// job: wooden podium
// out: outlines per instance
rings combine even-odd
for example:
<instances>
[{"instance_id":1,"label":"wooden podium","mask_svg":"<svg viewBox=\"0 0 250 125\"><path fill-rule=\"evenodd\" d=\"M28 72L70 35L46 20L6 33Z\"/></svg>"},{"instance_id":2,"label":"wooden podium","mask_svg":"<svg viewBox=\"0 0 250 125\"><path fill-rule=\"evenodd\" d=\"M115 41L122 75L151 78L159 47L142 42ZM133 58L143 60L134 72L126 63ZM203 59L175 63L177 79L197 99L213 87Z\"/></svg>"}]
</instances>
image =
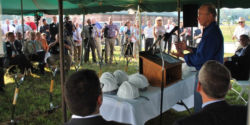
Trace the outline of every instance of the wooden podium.
<instances>
[{"instance_id":1,"label":"wooden podium","mask_svg":"<svg viewBox=\"0 0 250 125\"><path fill-rule=\"evenodd\" d=\"M162 79L162 60L160 56L155 55L151 55L147 52L144 51L139 53L140 55L139 73L142 74L147 77L148 80L151 86L154 86L161 87ZM178 62L172 63L167 62L164 57L164 79L163 84L164 82L164 88L170 86L170 85L175 83L182 79L182 63L184 62L176 58L163 53L165 58L166 57L171 58L175 60L178 60Z\"/></svg>"}]
</instances>

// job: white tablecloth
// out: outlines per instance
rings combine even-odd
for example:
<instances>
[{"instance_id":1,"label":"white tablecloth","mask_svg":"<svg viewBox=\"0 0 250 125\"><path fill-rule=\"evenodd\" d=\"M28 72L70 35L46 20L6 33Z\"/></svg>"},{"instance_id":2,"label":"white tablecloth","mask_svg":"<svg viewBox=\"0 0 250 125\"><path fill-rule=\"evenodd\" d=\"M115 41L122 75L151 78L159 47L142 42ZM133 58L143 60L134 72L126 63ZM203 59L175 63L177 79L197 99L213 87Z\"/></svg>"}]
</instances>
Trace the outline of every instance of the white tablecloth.
<instances>
[{"instance_id":1,"label":"white tablecloth","mask_svg":"<svg viewBox=\"0 0 250 125\"><path fill-rule=\"evenodd\" d=\"M136 99L123 99L115 95L110 95L104 94L103 104L102 105L100 109L100 114L107 120L114 120L120 122L133 124L131 125L144 125L146 121L155 117L159 115L160 113L160 105L161 93L161 89L158 87L149 86L147 91L145 92L140 92L140 95L149 98L149 100L140 97ZM163 112L164 112L171 108L179 101L188 98L193 95L194 90L195 78L195 72L190 72L188 73L184 73L187 75L183 76L184 80L182 80L164 89L163 104ZM187 99L185 102L188 101Z\"/></svg>"}]
</instances>

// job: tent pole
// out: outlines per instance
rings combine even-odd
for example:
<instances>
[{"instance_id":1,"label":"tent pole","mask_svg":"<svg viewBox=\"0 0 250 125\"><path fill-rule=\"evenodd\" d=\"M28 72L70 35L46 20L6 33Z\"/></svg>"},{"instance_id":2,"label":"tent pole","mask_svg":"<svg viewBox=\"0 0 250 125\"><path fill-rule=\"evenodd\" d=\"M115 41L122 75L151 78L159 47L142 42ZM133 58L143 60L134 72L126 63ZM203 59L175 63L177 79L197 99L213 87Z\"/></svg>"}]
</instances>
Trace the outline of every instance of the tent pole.
<instances>
[{"instance_id":1,"label":"tent pole","mask_svg":"<svg viewBox=\"0 0 250 125\"><path fill-rule=\"evenodd\" d=\"M23 16L23 0L21 0L21 18L22 22L21 20L22 25L22 29L23 35L22 33L23 38L22 36L22 41L24 41L24 33L25 35L24 30L24 23L23 19L24 21Z\"/></svg>"},{"instance_id":2,"label":"tent pole","mask_svg":"<svg viewBox=\"0 0 250 125\"><path fill-rule=\"evenodd\" d=\"M61 94L62 102L63 118L63 123L66 123L67 121L67 116L66 105L64 95L64 87L65 77L65 73L64 69L65 65L64 61L65 59L64 54L65 56L64 50L65 52L64 48L63 33L63 0L58 0L59 8L58 12L59 14L59 41L60 45L59 43L60 51L60 69L61 85Z\"/></svg>"},{"instance_id":3,"label":"tent pole","mask_svg":"<svg viewBox=\"0 0 250 125\"><path fill-rule=\"evenodd\" d=\"M217 0L217 24L220 25L220 12L221 4L221 0Z\"/></svg>"},{"instance_id":4,"label":"tent pole","mask_svg":"<svg viewBox=\"0 0 250 125\"><path fill-rule=\"evenodd\" d=\"M81 55L81 65L83 65L83 53L85 49L84 46L84 38L83 34L81 34L82 36L82 48L81 52L82 50ZM85 15L85 8L83 8L83 22L82 31L84 31Z\"/></svg>"},{"instance_id":5,"label":"tent pole","mask_svg":"<svg viewBox=\"0 0 250 125\"><path fill-rule=\"evenodd\" d=\"M142 36L141 32L142 34L141 29L141 18L140 5L138 5L138 9L139 23L139 36L140 34L139 41L139 53L142 49L141 50L142 46L141 48L142 43L141 45L142 41L141 34ZM136 23L136 22L135 21L135 23Z\"/></svg>"},{"instance_id":6,"label":"tent pole","mask_svg":"<svg viewBox=\"0 0 250 125\"><path fill-rule=\"evenodd\" d=\"M249 100L250 100L250 96L249 95L250 95L250 91L249 90L248 98L248 112L247 121L247 125L250 125L250 119L249 121L250 113L250 107L249 109L250 105ZM249 86L250 88L250 85Z\"/></svg>"},{"instance_id":7,"label":"tent pole","mask_svg":"<svg viewBox=\"0 0 250 125\"><path fill-rule=\"evenodd\" d=\"M177 0L177 4L178 18L178 26L180 29L180 10L181 12L180 5L180 0ZM180 30L178 30L178 37L177 35L178 39L177 37L179 43L180 41Z\"/></svg>"}]
</instances>

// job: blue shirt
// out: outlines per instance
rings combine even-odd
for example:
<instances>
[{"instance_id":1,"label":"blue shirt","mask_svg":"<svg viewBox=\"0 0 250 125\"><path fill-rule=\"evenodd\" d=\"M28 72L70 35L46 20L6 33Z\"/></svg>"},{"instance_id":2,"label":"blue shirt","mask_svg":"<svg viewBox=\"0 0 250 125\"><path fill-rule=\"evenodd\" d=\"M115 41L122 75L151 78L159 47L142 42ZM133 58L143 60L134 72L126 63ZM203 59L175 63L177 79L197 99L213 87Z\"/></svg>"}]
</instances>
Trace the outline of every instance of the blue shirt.
<instances>
[{"instance_id":1,"label":"blue shirt","mask_svg":"<svg viewBox=\"0 0 250 125\"><path fill-rule=\"evenodd\" d=\"M122 34L124 27L125 26L121 26L119 30L119 33Z\"/></svg>"},{"instance_id":2,"label":"blue shirt","mask_svg":"<svg viewBox=\"0 0 250 125\"><path fill-rule=\"evenodd\" d=\"M96 21L95 25L99 31L98 32L99 32L98 37L102 36L101 35L101 32L100 31L102 28L102 26L97 22Z\"/></svg>"},{"instance_id":3,"label":"blue shirt","mask_svg":"<svg viewBox=\"0 0 250 125\"><path fill-rule=\"evenodd\" d=\"M185 60L188 66L193 66L197 69L195 70L200 70L202 66L206 61L211 60L215 60L221 63L223 63L224 47L224 41L222 33L219 27L216 23L217 22L213 22L203 29L203 34L201 40L201 41L198 46L197 49L193 48L193 53L187 54L184 57Z\"/></svg>"}]
</instances>

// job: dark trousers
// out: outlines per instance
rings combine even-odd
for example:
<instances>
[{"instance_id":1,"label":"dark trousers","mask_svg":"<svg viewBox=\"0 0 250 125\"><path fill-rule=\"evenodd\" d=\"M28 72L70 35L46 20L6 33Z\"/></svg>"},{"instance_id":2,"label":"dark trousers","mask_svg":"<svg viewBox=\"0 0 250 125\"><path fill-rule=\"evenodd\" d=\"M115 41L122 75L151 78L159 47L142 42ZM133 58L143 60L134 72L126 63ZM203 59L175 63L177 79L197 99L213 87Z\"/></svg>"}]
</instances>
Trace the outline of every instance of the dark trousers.
<instances>
[{"instance_id":1,"label":"dark trousers","mask_svg":"<svg viewBox=\"0 0 250 125\"><path fill-rule=\"evenodd\" d=\"M165 40L164 50L166 50L166 46L168 43L168 55L170 53L171 49L172 40L172 36L170 36L166 42Z\"/></svg>"},{"instance_id":2,"label":"dark trousers","mask_svg":"<svg viewBox=\"0 0 250 125\"><path fill-rule=\"evenodd\" d=\"M45 71L44 70L45 65L44 61L45 55L45 51L41 51L43 52L38 52L36 56L36 54L34 54L29 57L30 61L40 62L39 63L39 67L41 72Z\"/></svg>"},{"instance_id":3,"label":"dark trousers","mask_svg":"<svg viewBox=\"0 0 250 125\"><path fill-rule=\"evenodd\" d=\"M25 55L23 54L19 54L14 57L10 58L10 65L18 65L18 67L23 75L25 68L28 69L30 69L28 68L32 69L32 65Z\"/></svg>"},{"instance_id":4,"label":"dark trousers","mask_svg":"<svg viewBox=\"0 0 250 125\"><path fill-rule=\"evenodd\" d=\"M91 47L92 54L92 58L93 62L96 62L96 58L95 51L96 47L95 49L95 44L93 39L92 37L89 41L89 44L88 41L89 38L85 38L87 39L84 39L84 49L85 47L84 61L85 62L89 61L89 51ZM87 43L88 45L87 47Z\"/></svg>"},{"instance_id":5,"label":"dark trousers","mask_svg":"<svg viewBox=\"0 0 250 125\"><path fill-rule=\"evenodd\" d=\"M0 88L5 87L4 80L4 71L1 67L0 69Z\"/></svg>"},{"instance_id":6,"label":"dark trousers","mask_svg":"<svg viewBox=\"0 0 250 125\"><path fill-rule=\"evenodd\" d=\"M132 56L133 54L133 44L134 43L130 42L125 49L127 49L125 51L125 55L123 56Z\"/></svg>"},{"instance_id":7,"label":"dark trousers","mask_svg":"<svg viewBox=\"0 0 250 125\"><path fill-rule=\"evenodd\" d=\"M51 42L54 42L55 41L55 35L51 35L50 40ZM48 41L47 42L48 42ZM49 43L48 43L49 44Z\"/></svg>"},{"instance_id":8,"label":"dark trousers","mask_svg":"<svg viewBox=\"0 0 250 125\"><path fill-rule=\"evenodd\" d=\"M192 47L193 45L193 41L191 36L187 35L186 38L186 42L188 40L189 41L189 45L187 46Z\"/></svg>"},{"instance_id":9,"label":"dark trousers","mask_svg":"<svg viewBox=\"0 0 250 125\"><path fill-rule=\"evenodd\" d=\"M149 51L148 50L153 44L154 38L146 38L145 41L145 51Z\"/></svg>"}]
</instances>

